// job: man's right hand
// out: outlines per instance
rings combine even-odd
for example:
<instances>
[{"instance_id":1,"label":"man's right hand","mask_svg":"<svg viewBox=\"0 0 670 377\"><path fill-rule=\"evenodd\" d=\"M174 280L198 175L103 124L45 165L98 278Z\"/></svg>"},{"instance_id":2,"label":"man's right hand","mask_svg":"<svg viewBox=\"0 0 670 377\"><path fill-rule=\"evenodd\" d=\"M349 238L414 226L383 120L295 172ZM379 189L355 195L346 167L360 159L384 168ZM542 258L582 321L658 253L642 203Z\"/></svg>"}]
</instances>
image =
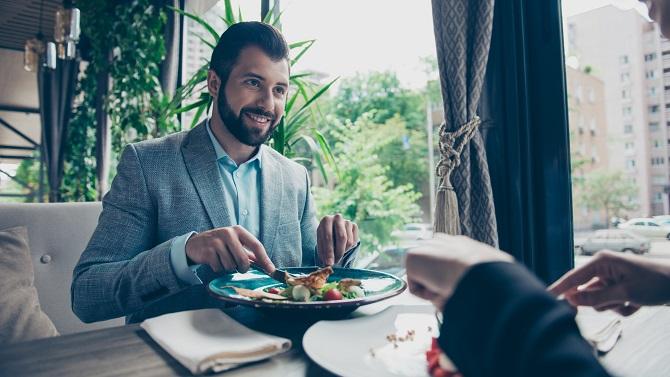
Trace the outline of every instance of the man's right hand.
<instances>
[{"instance_id":1,"label":"man's right hand","mask_svg":"<svg viewBox=\"0 0 670 377\"><path fill-rule=\"evenodd\" d=\"M213 271L218 273L222 271L230 273L237 271L244 273L249 270L251 260L268 272L273 272L275 267L262 244L256 237L241 226L237 225L230 227L221 227L193 235L187 242L185 247L188 264L208 264Z\"/></svg>"}]
</instances>

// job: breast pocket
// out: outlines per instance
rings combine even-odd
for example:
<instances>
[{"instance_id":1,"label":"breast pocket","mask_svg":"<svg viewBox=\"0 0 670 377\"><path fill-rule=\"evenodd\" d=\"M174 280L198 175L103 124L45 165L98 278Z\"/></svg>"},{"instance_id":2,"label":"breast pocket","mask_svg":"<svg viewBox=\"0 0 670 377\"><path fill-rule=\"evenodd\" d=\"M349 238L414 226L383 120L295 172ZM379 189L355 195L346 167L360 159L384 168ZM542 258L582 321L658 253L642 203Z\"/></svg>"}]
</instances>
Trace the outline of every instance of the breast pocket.
<instances>
[{"instance_id":1,"label":"breast pocket","mask_svg":"<svg viewBox=\"0 0 670 377\"><path fill-rule=\"evenodd\" d=\"M272 248L272 260L275 265L279 267L298 267L301 265L302 255L302 242L299 222L295 221L278 226L277 231Z\"/></svg>"}]
</instances>

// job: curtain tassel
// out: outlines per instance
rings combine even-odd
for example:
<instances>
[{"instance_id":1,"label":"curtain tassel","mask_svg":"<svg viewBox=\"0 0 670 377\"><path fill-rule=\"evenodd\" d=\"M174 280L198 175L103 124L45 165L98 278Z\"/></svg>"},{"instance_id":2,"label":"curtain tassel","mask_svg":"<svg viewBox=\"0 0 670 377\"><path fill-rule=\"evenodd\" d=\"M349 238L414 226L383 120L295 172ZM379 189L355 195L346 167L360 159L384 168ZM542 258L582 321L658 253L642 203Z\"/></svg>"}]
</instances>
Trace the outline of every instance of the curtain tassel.
<instances>
[{"instance_id":1,"label":"curtain tassel","mask_svg":"<svg viewBox=\"0 0 670 377\"><path fill-rule=\"evenodd\" d=\"M435 216L435 229L440 230L450 235L461 235L459 212L457 196L452 185L450 184L448 176L443 177L443 182L438 189Z\"/></svg>"}]
</instances>

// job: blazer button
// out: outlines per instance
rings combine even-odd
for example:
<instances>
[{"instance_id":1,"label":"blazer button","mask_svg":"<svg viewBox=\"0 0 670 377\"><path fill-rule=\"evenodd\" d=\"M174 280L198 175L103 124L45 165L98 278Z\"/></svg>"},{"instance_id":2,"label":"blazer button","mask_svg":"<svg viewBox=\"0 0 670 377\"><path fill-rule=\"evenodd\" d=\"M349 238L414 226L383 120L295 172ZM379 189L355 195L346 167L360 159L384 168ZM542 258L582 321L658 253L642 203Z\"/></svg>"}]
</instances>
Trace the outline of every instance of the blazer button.
<instances>
[{"instance_id":1,"label":"blazer button","mask_svg":"<svg viewBox=\"0 0 670 377\"><path fill-rule=\"evenodd\" d=\"M40 261L41 263L45 264L49 264L51 261L51 256L48 254L44 254L46 255L41 256Z\"/></svg>"}]
</instances>

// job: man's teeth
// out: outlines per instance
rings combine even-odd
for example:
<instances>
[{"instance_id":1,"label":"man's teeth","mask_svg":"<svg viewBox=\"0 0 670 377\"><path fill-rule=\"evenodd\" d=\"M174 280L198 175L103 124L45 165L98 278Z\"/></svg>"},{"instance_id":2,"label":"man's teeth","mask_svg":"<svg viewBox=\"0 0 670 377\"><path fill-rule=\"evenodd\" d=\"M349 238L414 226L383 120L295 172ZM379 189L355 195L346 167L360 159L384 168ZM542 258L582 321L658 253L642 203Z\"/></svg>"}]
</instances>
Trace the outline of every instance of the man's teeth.
<instances>
[{"instance_id":1,"label":"man's teeth","mask_svg":"<svg viewBox=\"0 0 670 377\"><path fill-rule=\"evenodd\" d=\"M248 113L247 115L252 119L257 122L265 122L269 121L269 118L264 116L253 114Z\"/></svg>"}]
</instances>

